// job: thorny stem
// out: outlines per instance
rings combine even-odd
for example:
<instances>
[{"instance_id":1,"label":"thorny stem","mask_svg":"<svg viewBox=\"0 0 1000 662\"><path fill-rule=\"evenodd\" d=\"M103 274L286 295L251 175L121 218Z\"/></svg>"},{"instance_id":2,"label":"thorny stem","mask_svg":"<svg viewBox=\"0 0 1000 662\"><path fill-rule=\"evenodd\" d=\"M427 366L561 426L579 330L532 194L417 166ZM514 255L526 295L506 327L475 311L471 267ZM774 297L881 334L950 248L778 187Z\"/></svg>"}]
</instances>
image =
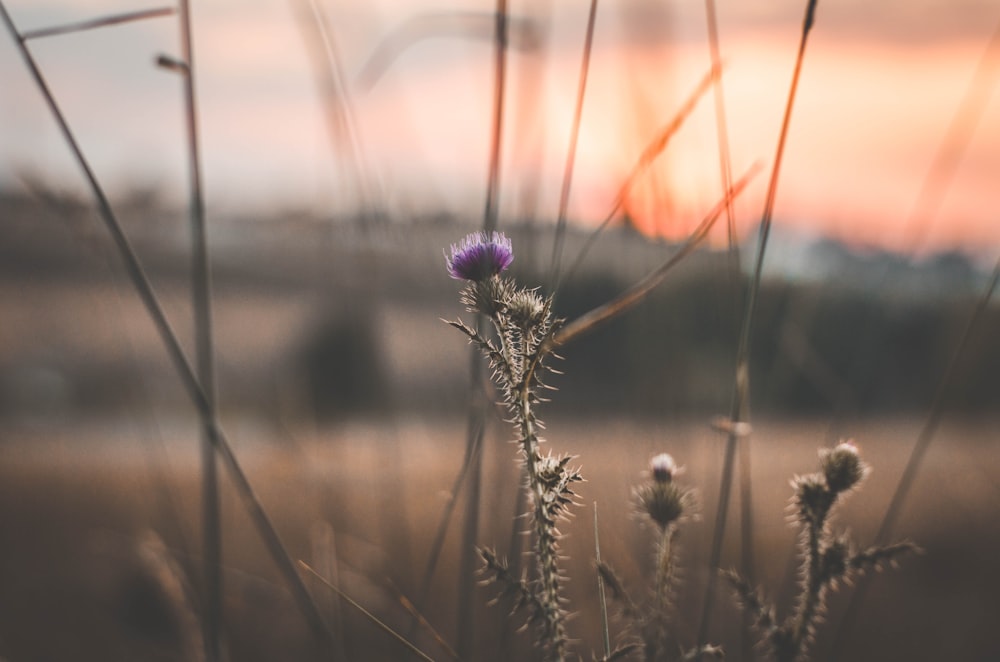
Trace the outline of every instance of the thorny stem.
<instances>
[{"instance_id":1,"label":"thorny stem","mask_svg":"<svg viewBox=\"0 0 1000 662\"><path fill-rule=\"evenodd\" d=\"M666 526L662 532L662 536L657 548L655 596L657 612L664 612L668 605L669 586L672 574L672 544L676 529L672 526Z\"/></svg>"},{"instance_id":2,"label":"thorny stem","mask_svg":"<svg viewBox=\"0 0 1000 662\"><path fill-rule=\"evenodd\" d=\"M654 605L652 614L656 651L653 658L656 659L667 650L669 633L668 626L668 609L670 605L670 584L673 573L673 539L677 528L672 524L663 528L661 532L661 538L656 547L656 567Z\"/></svg>"},{"instance_id":3,"label":"thorny stem","mask_svg":"<svg viewBox=\"0 0 1000 662\"><path fill-rule=\"evenodd\" d=\"M540 595L549 655L556 660L563 660L565 656L566 636L559 604L559 577L556 562L556 536L546 511L545 488L541 483L538 468L539 456L537 435L534 424L534 415L531 410L530 382L526 374L518 388L518 415L522 447L529 483L528 488L533 498L535 533L537 537L537 566L541 588Z\"/></svg>"},{"instance_id":4,"label":"thorny stem","mask_svg":"<svg viewBox=\"0 0 1000 662\"><path fill-rule=\"evenodd\" d=\"M794 629L792 633L792 646L788 654L787 662L791 662L798 658L803 648L804 643L809 635L810 628L815 618L823 590L823 580L821 576L821 567L820 541L822 536L823 522L811 522L805 531L806 541L806 575L804 579L803 591L794 621Z\"/></svg>"}]
</instances>

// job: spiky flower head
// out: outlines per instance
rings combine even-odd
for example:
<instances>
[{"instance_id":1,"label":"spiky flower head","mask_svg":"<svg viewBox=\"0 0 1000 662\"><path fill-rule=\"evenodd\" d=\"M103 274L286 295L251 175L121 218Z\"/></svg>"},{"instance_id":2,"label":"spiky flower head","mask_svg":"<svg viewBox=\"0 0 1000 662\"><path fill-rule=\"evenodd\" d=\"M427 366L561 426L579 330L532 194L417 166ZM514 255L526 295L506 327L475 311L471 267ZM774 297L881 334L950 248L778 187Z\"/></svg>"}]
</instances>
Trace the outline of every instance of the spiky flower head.
<instances>
[{"instance_id":1,"label":"spiky flower head","mask_svg":"<svg viewBox=\"0 0 1000 662\"><path fill-rule=\"evenodd\" d=\"M791 482L795 492L793 501L798 511L799 520L804 523L820 525L825 521L836 499L836 494L829 489L824 476L819 473L798 476Z\"/></svg>"},{"instance_id":2,"label":"spiky flower head","mask_svg":"<svg viewBox=\"0 0 1000 662\"><path fill-rule=\"evenodd\" d=\"M834 493L841 493L854 487L863 479L868 472L868 466L861 460L857 446L851 441L843 441L831 449L820 450L820 463L828 488Z\"/></svg>"},{"instance_id":3,"label":"spiky flower head","mask_svg":"<svg viewBox=\"0 0 1000 662\"><path fill-rule=\"evenodd\" d=\"M499 274L510 266L513 260L513 251L510 239L499 232L492 232L489 236L484 232L475 232L467 236L458 244L451 244L449 257L446 253L446 264L449 275L454 279L481 282Z\"/></svg>"},{"instance_id":4,"label":"spiky flower head","mask_svg":"<svg viewBox=\"0 0 1000 662\"><path fill-rule=\"evenodd\" d=\"M681 471L671 455L662 453L652 457L649 465L653 480L637 488L636 494L640 507L650 519L662 529L667 529L684 516L693 504L693 496L691 492L672 480Z\"/></svg>"},{"instance_id":5,"label":"spiky flower head","mask_svg":"<svg viewBox=\"0 0 1000 662\"><path fill-rule=\"evenodd\" d=\"M679 470L672 456L666 453L660 453L652 458L650 462L650 470L655 481L659 483L669 483L673 480L674 474Z\"/></svg>"},{"instance_id":6,"label":"spiky flower head","mask_svg":"<svg viewBox=\"0 0 1000 662\"><path fill-rule=\"evenodd\" d=\"M518 290L507 298L507 308L513 322L521 329L529 329L537 325L544 318L546 311L546 301L534 290Z\"/></svg>"},{"instance_id":7,"label":"spiky flower head","mask_svg":"<svg viewBox=\"0 0 1000 662\"><path fill-rule=\"evenodd\" d=\"M665 529L679 520L684 514L690 504L691 494L675 483L661 482L652 482L641 486L637 491L640 506L653 522L657 524L661 529Z\"/></svg>"}]
</instances>

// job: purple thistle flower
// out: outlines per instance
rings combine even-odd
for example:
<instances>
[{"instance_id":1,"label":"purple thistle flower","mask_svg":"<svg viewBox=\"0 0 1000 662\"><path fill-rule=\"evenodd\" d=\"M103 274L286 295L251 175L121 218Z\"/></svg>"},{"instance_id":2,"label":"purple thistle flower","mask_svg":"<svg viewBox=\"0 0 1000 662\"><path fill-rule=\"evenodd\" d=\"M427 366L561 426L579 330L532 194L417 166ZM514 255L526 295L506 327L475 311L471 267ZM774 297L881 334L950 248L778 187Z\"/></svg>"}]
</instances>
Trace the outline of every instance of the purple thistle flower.
<instances>
[{"instance_id":1,"label":"purple thistle flower","mask_svg":"<svg viewBox=\"0 0 1000 662\"><path fill-rule=\"evenodd\" d=\"M452 278L471 281L484 281L508 268L513 260L512 242L500 232L493 232L489 238L484 232L475 232L465 237L458 245L452 244L450 257L446 255L447 271Z\"/></svg>"}]
</instances>

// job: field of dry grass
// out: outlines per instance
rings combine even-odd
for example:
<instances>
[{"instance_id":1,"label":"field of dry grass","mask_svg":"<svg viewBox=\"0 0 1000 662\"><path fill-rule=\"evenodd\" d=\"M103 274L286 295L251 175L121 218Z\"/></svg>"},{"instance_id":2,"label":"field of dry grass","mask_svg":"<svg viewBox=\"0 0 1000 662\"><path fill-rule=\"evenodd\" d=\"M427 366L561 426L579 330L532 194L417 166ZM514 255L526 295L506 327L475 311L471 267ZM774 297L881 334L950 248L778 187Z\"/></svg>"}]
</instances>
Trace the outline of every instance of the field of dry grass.
<instances>
[{"instance_id":1,"label":"field of dry grass","mask_svg":"<svg viewBox=\"0 0 1000 662\"><path fill-rule=\"evenodd\" d=\"M77 429L27 428L11 433L0 452L0 526L5 540L0 552L0 652L7 660L191 660L196 649L197 571L197 448L182 426L142 439L119 427L83 426ZM349 595L404 632L410 623L398 596L414 596L449 489L461 462L464 424L460 420L389 417L321 429L279 430L267 425L234 422L242 461L293 556L334 577ZM989 660L1000 654L992 626L1000 616L996 598L1000 472L996 451L996 421L984 420L944 426L931 450L895 535L918 542L926 552L874 581L845 654L852 660ZM580 615L569 623L581 651L598 649L590 504L599 504L602 555L640 596L653 559L629 494L653 453L668 450L687 467L682 480L697 488L704 521L689 522L682 531L682 580L677 608L679 637L690 642L697 624L723 440L704 425L579 419L551 421L551 447L576 453L587 480L579 490L582 507L566 533L568 597ZM226 640L233 660L318 659L310 634L227 485L224 502ZM787 607L794 572L790 562L794 533L785 520L790 476L814 470L816 448L831 441L827 426L817 420L758 422L753 443L754 516L757 578L781 607ZM915 418L868 420L850 431L875 469L864 489L851 497L839 520L862 542L871 540L920 424ZM504 549L509 538L517 480L507 427L495 421L486 443L482 542ZM352 659L405 659L406 653L318 583L310 585L342 636L343 651ZM455 642L458 536L452 525L424 614L448 642ZM506 606L486 607L490 592L481 588L476 615L478 659L513 659L526 641L521 634L504 643ZM715 636L739 660L738 612L727 597L718 601ZM448 656L423 630L414 639L437 660ZM735 566L735 527L730 527L723 567ZM830 621L838 621L843 597L833 599ZM821 634L817 660L831 643Z\"/></svg>"}]
</instances>

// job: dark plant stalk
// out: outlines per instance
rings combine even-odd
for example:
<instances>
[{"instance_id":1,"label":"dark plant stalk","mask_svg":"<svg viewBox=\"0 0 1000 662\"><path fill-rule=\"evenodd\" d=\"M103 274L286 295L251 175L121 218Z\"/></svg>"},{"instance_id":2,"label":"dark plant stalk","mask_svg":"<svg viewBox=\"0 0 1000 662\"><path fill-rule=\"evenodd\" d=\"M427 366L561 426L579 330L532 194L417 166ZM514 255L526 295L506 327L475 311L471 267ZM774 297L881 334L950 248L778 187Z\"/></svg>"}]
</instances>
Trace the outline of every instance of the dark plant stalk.
<instances>
[{"instance_id":1,"label":"dark plant stalk","mask_svg":"<svg viewBox=\"0 0 1000 662\"><path fill-rule=\"evenodd\" d=\"M598 568L597 577L598 595L601 623L601 627L603 650L603 659L608 660L612 654L605 584L603 576L599 569L602 564L599 535L597 502L594 502L594 523L595 559L596 568Z\"/></svg>"},{"instance_id":2,"label":"dark plant stalk","mask_svg":"<svg viewBox=\"0 0 1000 662\"><path fill-rule=\"evenodd\" d=\"M425 605L429 595L431 583L443 546L445 536L459 495L475 456L481 452L483 431L476 428L472 428L466 432L468 437L474 437L478 440L477 444L467 446L461 469L455 480L449 493L448 501L443 512L432 543L427 565L423 574L417 605ZM479 423L481 427L484 421L479 417ZM472 354L473 359L479 358ZM474 420L470 417L469 421Z\"/></svg>"},{"instance_id":3,"label":"dark plant stalk","mask_svg":"<svg viewBox=\"0 0 1000 662\"><path fill-rule=\"evenodd\" d=\"M874 540L874 545L884 545L893 530L942 418L947 401L946 397L952 386L960 364L966 359L966 351L973 332L979 325L1000 280L1000 258L995 265L989 281L965 327L935 394L925 422L911 451L909 457ZM857 620L860 607L869 587L870 580L866 574L858 582L856 589L852 594L838 627L829 660L835 662L842 656L844 645Z\"/></svg>"},{"instance_id":4,"label":"dark plant stalk","mask_svg":"<svg viewBox=\"0 0 1000 662\"><path fill-rule=\"evenodd\" d=\"M586 91L596 18L598 4L598 0L591 0L581 63L579 79L573 118L570 133L570 140L563 172L553 249L549 275L547 281L550 292L555 292L558 286L557 278L560 272L560 266L566 229L568 206L573 177L584 100Z\"/></svg>"},{"instance_id":5,"label":"dark plant stalk","mask_svg":"<svg viewBox=\"0 0 1000 662\"><path fill-rule=\"evenodd\" d=\"M731 157L724 89L721 77L722 66L716 6L715 0L705 0L707 29L714 82L713 87L717 138L718 142L720 177L724 191L729 190L732 180ZM740 571L743 577L752 584L754 579L753 520L752 497L751 447L748 442L738 445L739 465L741 554ZM730 279L734 304L738 306L740 286L740 251L735 224L735 211L731 200L726 209L727 232ZM743 628L743 656L749 660L752 654L748 630Z\"/></svg>"},{"instance_id":6,"label":"dark plant stalk","mask_svg":"<svg viewBox=\"0 0 1000 662\"><path fill-rule=\"evenodd\" d=\"M494 103L487 186L482 229L487 233L494 231L498 223L499 178L503 137L508 20L506 0L497 0L495 17ZM472 478L469 488L465 524L463 530L461 554L461 567L469 569L473 568L477 559L476 544L478 537L478 513L481 496L482 452L475 452L482 444L483 425L479 425L477 435L468 434L466 455L469 459L468 475ZM467 572L460 577L459 600L459 655L464 658L470 657L475 640L474 597L475 582L473 573ZM471 389L481 389L481 365L474 355L470 377ZM485 418L486 399L471 405L470 417ZM477 324L477 330L483 318L479 314Z\"/></svg>"},{"instance_id":7,"label":"dark plant stalk","mask_svg":"<svg viewBox=\"0 0 1000 662\"><path fill-rule=\"evenodd\" d=\"M21 37L25 42L34 39L68 34L125 23L154 18L170 16L178 12L174 7L163 7L161 8L137 11L107 16L89 20L22 32Z\"/></svg>"},{"instance_id":8,"label":"dark plant stalk","mask_svg":"<svg viewBox=\"0 0 1000 662\"><path fill-rule=\"evenodd\" d=\"M801 32L801 37L779 137L760 226L759 245L750 290L747 298L737 354L736 374L730 417L732 424L727 439L720 488L720 494L709 560L709 568L698 638L699 648L707 643L712 610L714 606L715 588L717 577L715 570L721 561L721 551L728 511L738 438L735 423L749 420L749 351L758 294L760 287L763 265L772 219L783 155L809 34L814 22L817 0L808 0Z\"/></svg>"},{"instance_id":9,"label":"dark plant stalk","mask_svg":"<svg viewBox=\"0 0 1000 662\"><path fill-rule=\"evenodd\" d=\"M176 335L172 329L136 254L115 215L105 194L34 59L8 13L4 1L0 0L0 17L14 40L25 63L71 152L95 197L97 209L122 260L126 272L161 340L185 391L195 407L203 425L230 473L237 492L258 532L287 584L292 596L320 641L329 649L332 645L332 638L315 604L297 573L289 555L241 467L226 437L214 417L214 411L181 347Z\"/></svg>"},{"instance_id":10,"label":"dark plant stalk","mask_svg":"<svg viewBox=\"0 0 1000 662\"><path fill-rule=\"evenodd\" d=\"M470 386L475 397L469 405L467 427L467 445L462 474L468 482L460 564L458 631L458 654L461 659L469 659L475 655L475 637L476 611L474 605L476 584L474 580L479 556L476 550L478 536L482 481L482 450L485 432L485 419L489 403L482 393L482 363L475 354L471 352Z\"/></svg>"},{"instance_id":11,"label":"dark plant stalk","mask_svg":"<svg viewBox=\"0 0 1000 662\"><path fill-rule=\"evenodd\" d=\"M215 419L216 382L214 366L209 255L206 234L195 90L193 46L189 0L180 0L179 18L182 61L186 64L182 72L189 175L190 219L192 246L192 298L195 329L196 363L198 379L210 410L209 417ZM203 570L206 597L203 618L203 637L207 662L216 662L221 656L220 635L222 619L222 548L221 511L216 456L210 430L203 426L201 437L202 489Z\"/></svg>"}]
</instances>

